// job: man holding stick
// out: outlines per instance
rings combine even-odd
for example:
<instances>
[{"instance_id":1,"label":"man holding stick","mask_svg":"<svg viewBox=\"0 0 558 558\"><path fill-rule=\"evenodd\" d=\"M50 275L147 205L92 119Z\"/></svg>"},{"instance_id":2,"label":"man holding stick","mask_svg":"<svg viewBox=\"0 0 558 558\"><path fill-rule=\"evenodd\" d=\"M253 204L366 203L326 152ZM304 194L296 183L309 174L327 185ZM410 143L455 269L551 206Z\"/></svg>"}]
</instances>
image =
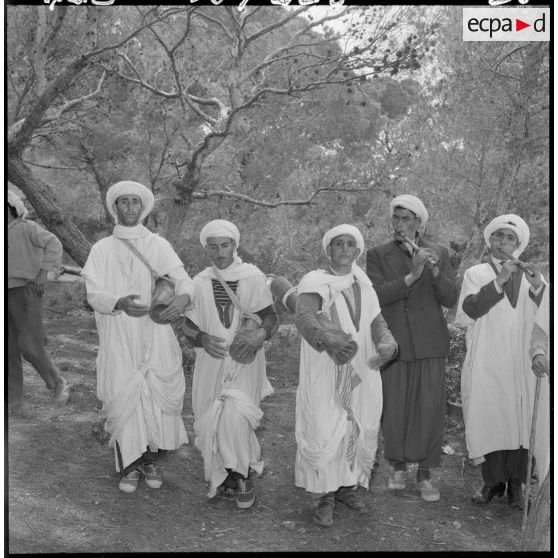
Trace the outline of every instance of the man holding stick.
<instances>
[{"instance_id":1,"label":"man holding stick","mask_svg":"<svg viewBox=\"0 0 558 558\"><path fill-rule=\"evenodd\" d=\"M473 504L486 505L496 496L503 496L506 491L511 508L523 508L521 484L527 482L528 453L535 386L535 376L531 371L531 363L528 352L536 311L540 303L545 287L542 277L533 264L522 262L517 259L529 243L529 228L523 219L513 213L496 217L489 223L484 232L485 243L490 250L490 261L470 267L465 273L456 316L456 324L467 328L467 354L463 365L461 385L466 439L469 456L475 464L482 464L483 489L472 497Z\"/></svg>"},{"instance_id":2,"label":"man holding stick","mask_svg":"<svg viewBox=\"0 0 558 558\"><path fill-rule=\"evenodd\" d=\"M382 419L382 431L385 443L384 453L391 466L388 488L392 490L406 489L407 463L418 463L417 487L425 501L437 501L440 497L439 490L432 484L431 469L440 466L445 425L445 360L449 351L449 335L442 307L452 307L457 297L454 275L447 248L426 242L422 239L429 213L420 199L412 195L400 195L392 200L389 209L395 238L389 243L369 249L367 255L367 273L377 293L384 317L400 348L398 358L382 371L384 409Z\"/></svg>"}]
</instances>

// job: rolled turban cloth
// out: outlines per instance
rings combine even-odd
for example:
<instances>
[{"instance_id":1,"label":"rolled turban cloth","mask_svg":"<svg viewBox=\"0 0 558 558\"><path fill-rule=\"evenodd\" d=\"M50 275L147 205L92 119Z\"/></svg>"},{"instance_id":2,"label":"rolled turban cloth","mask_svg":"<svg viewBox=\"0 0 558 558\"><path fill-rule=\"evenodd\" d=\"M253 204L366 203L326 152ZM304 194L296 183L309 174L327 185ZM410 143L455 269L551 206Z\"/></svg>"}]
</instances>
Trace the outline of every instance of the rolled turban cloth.
<instances>
[{"instance_id":1,"label":"rolled turban cloth","mask_svg":"<svg viewBox=\"0 0 558 558\"><path fill-rule=\"evenodd\" d=\"M428 213L426 208L420 199L413 195L404 194L396 197L390 202L389 210L391 218L394 214L396 207L402 207L414 213L420 219L421 223L418 229L419 233L423 233L425 229L428 218Z\"/></svg>"},{"instance_id":2,"label":"rolled turban cloth","mask_svg":"<svg viewBox=\"0 0 558 558\"><path fill-rule=\"evenodd\" d=\"M120 181L111 186L108 190L106 196L106 205L108 210L113 217L116 223L118 224L118 219L115 204L119 197L125 195L133 195L139 197L142 203L142 212L139 219L139 223L142 223L152 210L154 205L154 197L152 191L140 183L133 181Z\"/></svg>"},{"instance_id":3,"label":"rolled turban cloth","mask_svg":"<svg viewBox=\"0 0 558 558\"><path fill-rule=\"evenodd\" d=\"M7 194L7 203L15 209L17 214L19 218L24 218L28 215L28 211L20 197L12 191L8 189Z\"/></svg>"},{"instance_id":4,"label":"rolled turban cloth","mask_svg":"<svg viewBox=\"0 0 558 558\"><path fill-rule=\"evenodd\" d=\"M494 218L487 226L484 231L484 237L487 247L490 247L490 238L493 233L500 229L508 228L512 230L516 233L519 243L518 247L513 251L512 255L516 258L524 251L528 244L530 236L529 228L526 222L520 217L514 214L506 214Z\"/></svg>"},{"instance_id":5,"label":"rolled turban cloth","mask_svg":"<svg viewBox=\"0 0 558 558\"><path fill-rule=\"evenodd\" d=\"M330 245L331 241L338 236L344 235L348 235L352 236L355 240L357 244L358 251L357 258L364 250L364 240L361 233L355 226L347 224L343 224L335 227L327 231L323 237L322 241L322 245L325 253L326 247Z\"/></svg>"},{"instance_id":6,"label":"rolled turban cloth","mask_svg":"<svg viewBox=\"0 0 558 558\"><path fill-rule=\"evenodd\" d=\"M237 248L239 247L240 235L238 228L230 221L220 219L216 219L206 224L202 229L200 233L200 241L204 249L207 245L207 239L211 237L224 237L234 239Z\"/></svg>"}]
</instances>

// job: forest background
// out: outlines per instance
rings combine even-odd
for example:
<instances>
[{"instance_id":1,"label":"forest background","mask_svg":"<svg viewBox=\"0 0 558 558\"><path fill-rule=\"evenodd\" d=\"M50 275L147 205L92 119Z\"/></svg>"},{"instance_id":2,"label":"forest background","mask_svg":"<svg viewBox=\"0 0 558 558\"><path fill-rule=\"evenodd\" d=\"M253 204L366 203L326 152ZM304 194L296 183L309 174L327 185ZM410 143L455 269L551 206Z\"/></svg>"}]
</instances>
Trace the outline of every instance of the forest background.
<instances>
[{"instance_id":1,"label":"forest background","mask_svg":"<svg viewBox=\"0 0 558 558\"><path fill-rule=\"evenodd\" d=\"M524 256L547 271L549 230L549 52L547 42L462 42L462 9L455 6L298 6L150 6L7 6L7 171L9 183L22 191L39 219L62 240L67 255L81 267L93 242L110 233L112 224L103 204L107 188L120 179L138 180L153 190L157 206L146 225L171 241L192 276L208 264L197 238L204 223L213 218L232 219L241 229L240 255L265 271L283 275L296 282L306 272L323 263L319 240L329 227L348 221L360 228L369 246L390 239L389 200L401 193L418 194L430 211L426 237L448 247L461 271L480 258L483 250L482 229L497 213L518 212L531 226L531 242Z\"/></svg>"}]
</instances>

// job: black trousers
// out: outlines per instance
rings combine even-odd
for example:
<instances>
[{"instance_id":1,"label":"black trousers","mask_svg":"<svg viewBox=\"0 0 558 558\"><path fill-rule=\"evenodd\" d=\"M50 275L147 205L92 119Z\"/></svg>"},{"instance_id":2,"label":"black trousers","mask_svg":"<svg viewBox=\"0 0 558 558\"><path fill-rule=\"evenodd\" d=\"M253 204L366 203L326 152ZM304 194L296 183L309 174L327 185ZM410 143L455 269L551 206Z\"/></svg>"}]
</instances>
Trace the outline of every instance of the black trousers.
<instances>
[{"instance_id":1,"label":"black trousers","mask_svg":"<svg viewBox=\"0 0 558 558\"><path fill-rule=\"evenodd\" d=\"M528 450L522 447L515 450L503 450L492 452L484 456L485 460L482 464L482 475L484 483L491 488L499 483L505 483L510 480L519 480L524 483L526 482L528 458Z\"/></svg>"}]
</instances>

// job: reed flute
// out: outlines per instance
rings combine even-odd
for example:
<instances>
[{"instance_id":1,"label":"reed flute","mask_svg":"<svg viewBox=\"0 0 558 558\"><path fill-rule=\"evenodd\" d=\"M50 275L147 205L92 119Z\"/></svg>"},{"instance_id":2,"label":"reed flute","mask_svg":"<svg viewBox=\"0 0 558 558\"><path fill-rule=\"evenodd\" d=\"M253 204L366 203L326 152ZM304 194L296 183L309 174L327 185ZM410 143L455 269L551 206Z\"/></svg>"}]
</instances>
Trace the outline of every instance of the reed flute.
<instances>
[{"instance_id":1,"label":"reed flute","mask_svg":"<svg viewBox=\"0 0 558 558\"><path fill-rule=\"evenodd\" d=\"M516 264L527 274L531 277L535 277L537 275L536 274L526 267L524 262L522 262L516 258L515 258L507 252L504 250L500 248L500 250L505 256L509 258L509 260L516 260L520 263Z\"/></svg>"},{"instance_id":2,"label":"reed flute","mask_svg":"<svg viewBox=\"0 0 558 558\"><path fill-rule=\"evenodd\" d=\"M397 236L402 240L406 242L412 246L417 251L421 249L418 245L402 233L397 233ZM437 261L430 257L428 260L432 265L437 265Z\"/></svg>"}]
</instances>

